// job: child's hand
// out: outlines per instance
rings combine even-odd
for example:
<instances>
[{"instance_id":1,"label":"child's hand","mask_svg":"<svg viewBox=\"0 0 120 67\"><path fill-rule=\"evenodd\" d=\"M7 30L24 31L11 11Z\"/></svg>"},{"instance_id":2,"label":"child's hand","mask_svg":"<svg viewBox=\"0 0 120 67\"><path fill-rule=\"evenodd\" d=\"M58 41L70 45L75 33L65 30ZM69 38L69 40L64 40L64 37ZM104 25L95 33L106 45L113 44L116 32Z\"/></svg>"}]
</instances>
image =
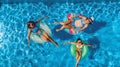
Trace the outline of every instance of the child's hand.
<instances>
[{"instance_id":1,"label":"child's hand","mask_svg":"<svg viewBox=\"0 0 120 67\"><path fill-rule=\"evenodd\" d=\"M54 22L55 25L60 24L58 22Z\"/></svg>"},{"instance_id":2,"label":"child's hand","mask_svg":"<svg viewBox=\"0 0 120 67\"><path fill-rule=\"evenodd\" d=\"M62 44L64 44L65 45L70 43L66 42Z\"/></svg>"},{"instance_id":3,"label":"child's hand","mask_svg":"<svg viewBox=\"0 0 120 67\"><path fill-rule=\"evenodd\" d=\"M93 47L95 46L91 45L92 48L95 48Z\"/></svg>"},{"instance_id":4,"label":"child's hand","mask_svg":"<svg viewBox=\"0 0 120 67\"><path fill-rule=\"evenodd\" d=\"M45 16L45 18L48 18L48 16Z\"/></svg>"},{"instance_id":5,"label":"child's hand","mask_svg":"<svg viewBox=\"0 0 120 67\"><path fill-rule=\"evenodd\" d=\"M30 41L28 39L28 44L31 45Z\"/></svg>"},{"instance_id":6,"label":"child's hand","mask_svg":"<svg viewBox=\"0 0 120 67\"><path fill-rule=\"evenodd\" d=\"M82 30L79 30L80 33L82 33Z\"/></svg>"}]
</instances>

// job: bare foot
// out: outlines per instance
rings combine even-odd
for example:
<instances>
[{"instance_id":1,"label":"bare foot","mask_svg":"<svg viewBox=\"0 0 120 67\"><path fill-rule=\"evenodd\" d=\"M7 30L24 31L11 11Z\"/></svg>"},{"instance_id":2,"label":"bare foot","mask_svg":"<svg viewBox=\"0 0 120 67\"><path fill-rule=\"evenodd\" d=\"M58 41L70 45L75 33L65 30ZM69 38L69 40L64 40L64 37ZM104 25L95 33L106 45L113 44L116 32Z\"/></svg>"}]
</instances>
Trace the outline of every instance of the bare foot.
<instances>
[{"instance_id":1,"label":"bare foot","mask_svg":"<svg viewBox=\"0 0 120 67\"><path fill-rule=\"evenodd\" d=\"M56 47L58 47L58 43L57 42L53 42L53 45L54 43Z\"/></svg>"},{"instance_id":2,"label":"bare foot","mask_svg":"<svg viewBox=\"0 0 120 67\"><path fill-rule=\"evenodd\" d=\"M56 41L55 43L56 47L58 47L58 43Z\"/></svg>"}]
</instances>

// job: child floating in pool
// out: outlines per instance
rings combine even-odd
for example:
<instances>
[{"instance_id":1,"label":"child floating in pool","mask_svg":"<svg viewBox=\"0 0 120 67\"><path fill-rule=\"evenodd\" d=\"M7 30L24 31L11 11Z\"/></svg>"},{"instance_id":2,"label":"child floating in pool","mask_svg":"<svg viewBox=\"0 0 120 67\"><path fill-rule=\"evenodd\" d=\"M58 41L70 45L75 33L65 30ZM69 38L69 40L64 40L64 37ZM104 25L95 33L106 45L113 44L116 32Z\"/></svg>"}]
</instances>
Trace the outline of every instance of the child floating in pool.
<instances>
[{"instance_id":1,"label":"child floating in pool","mask_svg":"<svg viewBox=\"0 0 120 67\"><path fill-rule=\"evenodd\" d=\"M94 19L95 18L91 17L89 18L84 16L80 14L79 17L80 19L75 21L75 23L76 31L80 32L84 30L88 27L89 24L93 24L92 23Z\"/></svg>"},{"instance_id":2,"label":"child floating in pool","mask_svg":"<svg viewBox=\"0 0 120 67\"><path fill-rule=\"evenodd\" d=\"M84 44L83 44L81 39L79 38L75 41L77 42L69 42L64 44L69 44L73 45L71 44L76 45L76 63L75 67L78 67L78 64L82 56L82 48L83 46L87 46L94 47L92 45Z\"/></svg>"},{"instance_id":3,"label":"child floating in pool","mask_svg":"<svg viewBox=\"0 0 120 67\"><path fill-rule=\"evenodd\" d=\"M38 23L45 18L47 18L47 16L46 16L42 18L41 18L34 22L35 21L30 21L27 23L28 29L29 27L28 32L28 42L30 45L30 36L32 32L35 33L37 34L35 35L37 35L45 41L51 42L55 44L57 47L58 45L58 43L53 40L48 34L45 30L41 29L37 26L37 22Z\"/></svg>"},{"instance_id":4,"label":"child floating in pool","mask_svg":"<svg viewBox=\"0 0 120 67\"><path fill-rule=\"evenodd\" d=\"M65 22L55 22L55 24L61 24L63 26L59 29L56 29L57 32L66 28L71 29L74 34L75 32L73 25L72 27L73 18L77 17L72 14L68 14L67 17L67 21Z\"/></svg>"}]
</instances>

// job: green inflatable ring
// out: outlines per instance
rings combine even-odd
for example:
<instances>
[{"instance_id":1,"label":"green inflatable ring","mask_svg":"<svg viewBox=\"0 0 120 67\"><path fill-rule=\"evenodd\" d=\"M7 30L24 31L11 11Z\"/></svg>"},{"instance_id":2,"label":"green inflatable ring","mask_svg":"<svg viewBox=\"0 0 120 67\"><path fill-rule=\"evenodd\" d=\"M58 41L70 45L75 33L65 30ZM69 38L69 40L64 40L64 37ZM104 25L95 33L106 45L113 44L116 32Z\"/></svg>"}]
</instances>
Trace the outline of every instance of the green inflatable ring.
<instances>
[{"instance_id":1,"label":"green inflatable ring","mask_svg":"<svg viewBox=\"0 0 120 67\"><path fill-rule=\"evenodd\" d=\"M71 45L70 49L72 56L76 58L76 45L72 44L74 45ZM83 58L87 55L88 51L88 46L83 46L82 49L82 58Z\"/></svg>"}]
</instances>

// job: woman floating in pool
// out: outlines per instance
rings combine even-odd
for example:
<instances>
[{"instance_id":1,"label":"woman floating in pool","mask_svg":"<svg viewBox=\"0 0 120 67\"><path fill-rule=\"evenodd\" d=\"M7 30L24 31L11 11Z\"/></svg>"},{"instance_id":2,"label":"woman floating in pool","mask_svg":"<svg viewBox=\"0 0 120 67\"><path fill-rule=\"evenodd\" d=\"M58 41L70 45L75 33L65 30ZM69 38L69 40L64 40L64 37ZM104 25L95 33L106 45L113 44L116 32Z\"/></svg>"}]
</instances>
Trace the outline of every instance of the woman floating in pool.
<instances>
[{"instance_id":1,"label":"woman floating in pool","mask_svg":"<svg viewBox=\"0 0 120 67\"><path fill-rule=\"evenodd\" d=\"M67 21L65 22L55 22L55 24L61 24L63 26L59 29L56 29L57 32L66 28L71 29L74 34L75 32L73 25L72 27L73 18L77 17L72 14L68 14L67 17Z\"/></svg>"},{"instance_id":2,"label":"woman floating in pool","mask_svg":"<svg viewBox=\"0 0 120 67\"><path fill-rule=\"evenodd\" d=\"M80 32L84 30L88 27L89 24L93 24L92 23L94 19L95 18L91 17L89 18L84 16L80 14L79 17L80 19L75 21L75 23L76 31Z\"/></svg>"},{"instance_id":3,"label":"woman floating in pool","mask_svg":"<svg viewBox=\"0 0 120 67\"><path fill-rule=\"evenodd\" d=\"M30 45L30 37L32 33L36 33L37 37L38 35L40 39L41 37L42 41L43 41L47 42L46 41L54 43L57 47L58 45L58 43L53 40L48 34L46 31L38 27L38 23L45 18L47 18L47 16L46 16L42 18L41 18L34 22L35 21L30 21L27 23L28 29L29 27L28 32L28 42ZM37 38L37 40L38 40L38 39Z\"/></svg>"},{"instance_id":4,"label":"woman floating in pool","mask_svg":"<svg viewBox=\"0 0 120 67\"><path fill-rule=\"evenodd\" d=\"M78 64L82 56L82 48L83 46L87 46L94 47L92 45L84 44L83 43L81 39L79 38L75 41L77 42L69 42L64 44L69 44L73 45L71 44L76 45L76 63L75 67L78 67Z\"/></svg>"}]
</instances>

